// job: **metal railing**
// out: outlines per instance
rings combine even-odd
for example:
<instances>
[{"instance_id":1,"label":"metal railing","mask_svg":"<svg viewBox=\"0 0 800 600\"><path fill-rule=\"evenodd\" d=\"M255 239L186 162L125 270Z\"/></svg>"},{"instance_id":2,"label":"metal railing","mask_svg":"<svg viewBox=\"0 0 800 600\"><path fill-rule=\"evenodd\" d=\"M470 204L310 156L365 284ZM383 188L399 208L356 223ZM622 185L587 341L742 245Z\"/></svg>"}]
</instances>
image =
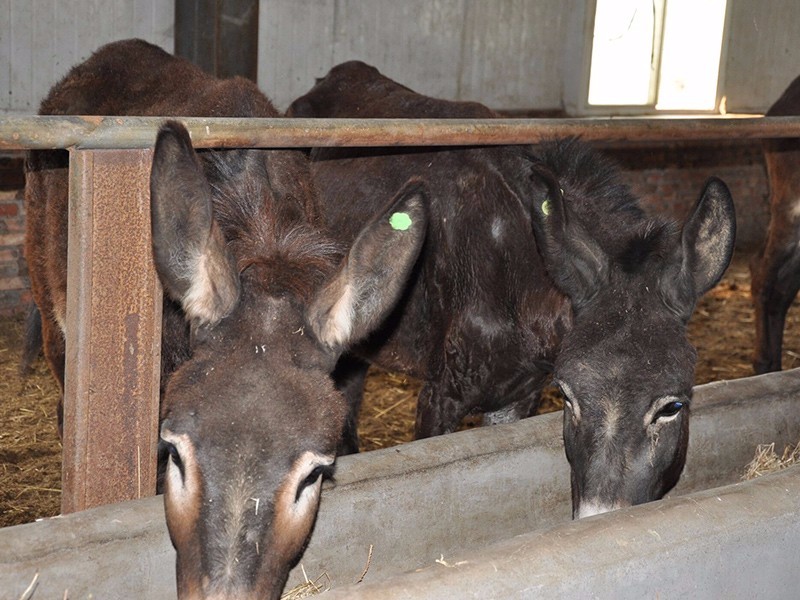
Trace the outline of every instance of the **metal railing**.
<instances>
[{"instance_id":1,"label":"metal railing","mask_svg":"<svg viewBox=\"0 0 800 600\"><path fill-rule=\"evenodd\" d=\"M689 118L535 119L287 119L178 118L189 128L195 148L251 147L272 148L325 146L427 146L527 144L558 137L579 136L584 140L617 143L760 139L765 138L800 137L800 117ZM63 148L86 149L142 149L152 146L158 128L165 119L157 117L34 116L11 116L0 118L0 150Z\"/></svg>"}]
</instances>

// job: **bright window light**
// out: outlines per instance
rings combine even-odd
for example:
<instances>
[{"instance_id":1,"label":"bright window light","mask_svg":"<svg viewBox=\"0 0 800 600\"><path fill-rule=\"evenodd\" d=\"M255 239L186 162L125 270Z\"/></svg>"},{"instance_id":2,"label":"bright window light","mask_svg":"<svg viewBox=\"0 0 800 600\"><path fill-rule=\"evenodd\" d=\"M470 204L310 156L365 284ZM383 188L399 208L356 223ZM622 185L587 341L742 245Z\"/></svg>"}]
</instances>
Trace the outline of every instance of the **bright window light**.
<instances>
[{"instance_id":1,"label":"bright window light","mask_svg":"<svg viewBox=\"0 0 800 600\"><path fill-rule=\"evenodd\" d=\"M665 110L711 110L715 109L721 49L726 7L726 0L668 0L665 21L657 109Z\"/></svg>"},{"instance_id":2,"label":"bright window light","mask_svg":"<svg viewBox=\"0 0 800 600\"><path fill-rule=\"evenodd\" d=\"M654 53L655 12L653 0L597 0L596 7L588 101L594 105L642 105L651 104L652 57Z\"/></svg>"},{"instance_id":3,"label":"bright window light","mask_svg":"<svg viewBox=\"0 0 800 600\"><path fill-rule=\"evenodd\" d=\"M713 110L715 106L727 0L596 0L591 66L589 82L588 104L598 106L628 106L653 107L657 110Z\"/></svg>"}]
</instances>

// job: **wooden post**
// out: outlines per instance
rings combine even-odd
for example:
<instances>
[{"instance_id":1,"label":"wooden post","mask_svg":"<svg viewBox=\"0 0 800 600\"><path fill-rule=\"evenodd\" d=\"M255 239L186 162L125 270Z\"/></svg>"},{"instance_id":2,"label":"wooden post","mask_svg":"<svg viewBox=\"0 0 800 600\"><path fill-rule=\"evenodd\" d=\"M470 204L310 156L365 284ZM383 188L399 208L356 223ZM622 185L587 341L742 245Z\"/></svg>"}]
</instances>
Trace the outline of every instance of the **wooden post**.
<instances>
[{"instance_id":1,"label":"wooden post","mask_svg":"<svg viewBox=\"0 0 800 600\"><path fill-rule=\"evenodd\" d=\"M62 493L62 513L68 513L99 505L147 496L155 493L160 369L161 291L151 258L149 183L152 150L72 150L70 154L70 175L66 370L65 384Z\"/></svg>"}]
</instances>

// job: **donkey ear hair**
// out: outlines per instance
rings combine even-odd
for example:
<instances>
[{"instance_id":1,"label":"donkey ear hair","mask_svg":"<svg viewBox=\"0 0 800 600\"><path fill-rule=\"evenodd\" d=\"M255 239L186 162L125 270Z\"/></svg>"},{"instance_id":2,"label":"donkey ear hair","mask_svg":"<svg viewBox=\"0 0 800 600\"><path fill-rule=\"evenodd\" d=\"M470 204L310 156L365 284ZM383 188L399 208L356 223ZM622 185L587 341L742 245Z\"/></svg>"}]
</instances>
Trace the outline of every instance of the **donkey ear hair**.
<instances>
[{"instance_id":1,"label":"donkey ear hair","mask_svg":"<svg viewBox=\"0 0 800 600\"><path fill-rule=\"evenodd\" d=\"M578 308L590 299L607 279L609 266L608 256L581 224L575 218L569 219L568 200L556 177L545 167L533 168L532 187L533 193L531 215L535 239L546 268L559 289L570 297L574 307Z\"/></svg>"},{"instance_id":2,"label":"donkey ear hair","mask_svg":"<svg viewBox=\"0 0 800 600\"><path fill-rule=\"evenodd\" d=\"M181 304L188 319L201 324L214 324L230 312L238 299L239 289L238 275L233 261L226 248L224 237L213 218L210 188L186 130L180 123L169 121L159 131L155 145L150 183L152 238L155 265L165 290L170 297Z\"/></svg>"},{"instance_id":3,"label":"donkey ear hair","mask_svg":"<svg viewBox=\"0 0 800 600\"><path fill-rule=\"evenodd\" d=\"M427 188L422 181L412 177L377 217L367 224L356 239L344 260L340 270L317 295L309 307L308 320L318 339L330 348L341 351L364 338L380 325L399 300L422 247L427 231Z\"/></svg>"},{"instance_id":4,"label":"donkey ear hair","mask_svg":"<svg viewBox=\"0 0 800 600\"><path fill-rule=\"evenodd\" d=\"M683 227L680 242L671 263L662 275L660 285L662 296L667 306L688 323L698 299L718 282L729 265L733 252L736 226L734 205L728 187L718 178L712 178L707 181L701 196Z\"/></svg>"},{"instance_id":5,"label":"donkey ear hair","mask_svg":"<svg viewBox=\"0 0 800 600\"><path fill-rule=\"evenodd\" d=\"M722 180L712 177L706 183L700 198L685 225L682 234L683 264L693 280L695 292L698 297L704 294L718 283L728 266L733 254L736 229L734 204L729 190Z\"/></svg>"}]
</instances>

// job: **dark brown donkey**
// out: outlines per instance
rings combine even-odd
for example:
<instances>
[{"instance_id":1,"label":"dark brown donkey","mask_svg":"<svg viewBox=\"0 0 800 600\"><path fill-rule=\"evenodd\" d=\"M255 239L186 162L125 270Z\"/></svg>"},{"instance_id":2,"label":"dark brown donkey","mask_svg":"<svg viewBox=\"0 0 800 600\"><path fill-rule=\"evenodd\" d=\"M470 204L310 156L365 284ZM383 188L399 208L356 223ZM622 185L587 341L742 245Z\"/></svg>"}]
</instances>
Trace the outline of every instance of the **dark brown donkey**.
<instances>
[{"instance_id":1,"label":"dark brown donkey","mask_svg":"<svg viewBox=\"0 0 800 600\"><path fill-rule=\"evenodd\" d=\"M533 414L550 365L565 395L564 438L572 470L573 512L578 517L659 498L675 484L684 465L696 352L686 339L686 326L697 299L718 281L730 261L734 237L734 208L726 185L712 178L682 230L667 220L647 218L608 161L574 140L533 147L496 147L359 150L314 149L311 169L325 199L325 216L332 230L346 241L354 239L362 222L380 211L376 201L411 175L424 176L430 188L430 222L425 244L403 301L379 332L355 349L357 357L412 374L425 381L418 400L416 433L419 438L453 431L465 415L482 412L487 423L510 421ZM491 118L496 115L480 104L448 102L419 95L359 61L336 66L288 111L295 117ZM355 406L359 402L364 364L351 358L340 366L340 384ZM357 443L350 423L351 447Z\"/></svg>"},{"instance_id":2,"label":"dark brown donkey","mask_svg":"<svg viewBox=\"0 0 800 600\"><path fill-rule=\"evenodd\" d=\"M770 218L766 240L758 255L751 261L751 294L755 310L756 342L753 363L756 374L781 370L783 334L786 315L800 287L800 194L800 139L770 139L764 143L764 153L769 183L770 204ZM800 115L800 77L797 77L767 112L766 116L785 116Z\"/></svg>"},{"instance_id":3,"label":"dark brown donkey","mask_svg":"<svg viewBox=\"0 0 800 600\"><path fill-rule=\"evenodd\" d=\"M395 303L421 247L427 221L420 183L411 183L360 229L346 255L319 228L316 197L305 156L299 151L238 150L195 152L185 127L173 120L163 125L156 139L151 176L152 233L155 263L165 291L162 349L163 368L161 437L169 455L165 480L165 508L170 535L177 552L178 595L182 598L277 598L315 520L323 474L331 468L346 415L346 402L335 389L330 375L341 352L376 326ZM42 114L153 115L272 117L279 115L254 84L239 78L221 81L145 42L133 40L106 45L57 84L42 104ZM41 312L47 359L63 387L67 209L67 157L65 151L39 151L30 153L26 195L28 225L27 252L35 300Z\"/></svg>"}]
</instances>

